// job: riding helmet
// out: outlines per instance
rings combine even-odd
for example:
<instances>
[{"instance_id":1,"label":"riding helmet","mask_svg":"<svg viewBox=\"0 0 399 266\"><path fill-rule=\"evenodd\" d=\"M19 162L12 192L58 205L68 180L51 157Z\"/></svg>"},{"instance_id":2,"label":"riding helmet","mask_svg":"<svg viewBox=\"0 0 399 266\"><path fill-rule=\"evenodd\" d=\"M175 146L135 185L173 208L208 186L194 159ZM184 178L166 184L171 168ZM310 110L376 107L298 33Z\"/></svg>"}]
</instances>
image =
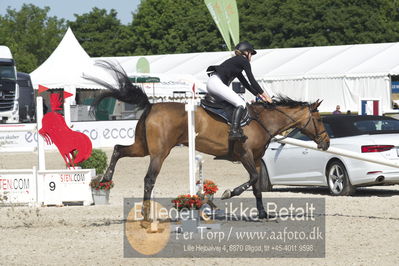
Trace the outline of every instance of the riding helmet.
<instances>
[{"instance_id":1,"label":"riding helmet","mask_svg":"<svg viewBox=\"0 0 399 266\"><path fill-rule=\"evenodd\" d=\"M238 43L235 48L237 50L244 52L244 51L248 51L253 55L255 55L257 53L254 49L252 45L248 42L247 41L243 41L243 42Z\"/></svg>"}]
</instances>

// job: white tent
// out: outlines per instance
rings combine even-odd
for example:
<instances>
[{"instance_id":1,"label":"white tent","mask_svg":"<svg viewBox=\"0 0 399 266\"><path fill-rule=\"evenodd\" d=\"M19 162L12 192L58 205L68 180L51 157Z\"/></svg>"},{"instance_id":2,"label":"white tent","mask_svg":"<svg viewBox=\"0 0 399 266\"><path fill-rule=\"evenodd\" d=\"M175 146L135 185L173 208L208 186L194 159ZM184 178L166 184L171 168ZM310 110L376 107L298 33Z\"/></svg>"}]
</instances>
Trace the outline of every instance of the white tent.
<instances>
[{"instance_id":1,"label":"white tent","mask_svg":"<svg viewBox=\"0 0 399 266\"><path fill-rule=\"evenodd\" d=\"M100 68L94 65L93 61L90 57L80 45L70 28L69 27L62 40L47 60L30 74L34 88L37 89L39 84L47 87L53 89L57 88L73 90L80 89L104 89L97 84L83 78L83 74L104 78L109 82L112 82L112 78Z\"/></svg>"},{"instance_id":2,"label":"white tent","mask_svg":"<svg viewBox=\"0 0 399 266\"><path fill-rule=\"evenodd\" d=\"M88 76L100 77L109 83L113 84L114 82L113 78L102 69L94 65L93 61L80 45L70 28L69 27L62 40L47 60L30 74L34 89L38 89L39 84L52 89L63 89L63 90L73 94L74 96L66 99L65 110L65 118L68 123L70 122L70 105L75 103L76 89L103 89L103 87L95 83L83 78L84 74Z\"/></svg>"},{"instance_id":3,"label":"white tent","mask_svg":"<svg viewBox=\"0 0 399 266\"><path fill-rule=\"evenodd\" d=\"M333 111L338 103L342 110L358 111L359 98L381 99L383 112L392 112L391 77L399 74L399 43L382 43L380 44L371 44L294 48L270 49L258 50L258 54L253 57L252 68L256 78L264 89L273 95L281 93L298 100L311 101L318 99L325 100L319 110L327 112ZM205 71L208 66L219 64L231 56L232 52L218 52L160 55L90 58L78 42L69 28L63 39L50 57L37 69L30 74L35 88L40 84L52 88L63 88L75 94L76 88L83 88L101 89L98 85L82 78L83 73L103 79L109 82L113 81L109 75L101 68L94 66L94 61L100 59L110 60L119 63L129 75L137 75L136 65L140 58L145 57L150 63L151 75L162 76L161 82L172 84L166 87L162 84L155 84L159 89L155 91L158 96L169 96L174 91L172 82L178 85L184 80L185 91L190 91L190 83L195 83L197 88L204 91L207 78ZM247 99L251 97L248 92Z\"/></svg>"},{"instance_id":4,"label":"white tent","mask_svg":"<svg viewBox=\"0 0 399 266\"><path fill-rule=\"evenodd\" d=\"M298 100L311 101L321 99L325 100L319 109L323 112L332 112L337 104L341 105L341 110L357 111L359 98L380 99L382 104L383 112L393 111L391 107L391 76L399 74L399 43L381 43L379 44L369 44L315 47L270 49L258 50L258 54L252 57L252 67L254 75L264 89L273 95L281 93ZM231 52L210 52L206 53L199 53L143 56L150 62L151 72L174 75L183 74L191 75L197 80L205 83L207 79L205 71L208 66L219 64L231 56ZM137 62L141 56L130 56L128 57L113 57L112 59L119 62L128 73L135 73Z\"/></svg>"}]
</instances>

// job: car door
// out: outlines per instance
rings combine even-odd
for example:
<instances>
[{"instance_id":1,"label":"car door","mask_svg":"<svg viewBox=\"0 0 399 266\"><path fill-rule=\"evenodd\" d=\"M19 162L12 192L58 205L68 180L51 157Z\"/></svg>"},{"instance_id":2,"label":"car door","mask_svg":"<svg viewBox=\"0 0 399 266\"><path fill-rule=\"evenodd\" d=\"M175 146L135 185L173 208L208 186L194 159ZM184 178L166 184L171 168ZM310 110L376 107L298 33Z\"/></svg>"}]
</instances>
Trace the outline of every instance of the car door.
<instances>
[{"instance_id":1,"label":"car door","mask_svg":"<svg viewBox=\"0 0 399 266\"><path fill-rule=\"evenodd\" d=\"M322 152L289 144L281 144L277 142L271 142L266 153L266 163L269 173L270 179L272 184L307 185L313 185L324 184L324 170L325 162L324 164L325 156ZM288 136L293 138L305 141L313 141L299 131L296 130Z\"/></svg>"}]
</instances>

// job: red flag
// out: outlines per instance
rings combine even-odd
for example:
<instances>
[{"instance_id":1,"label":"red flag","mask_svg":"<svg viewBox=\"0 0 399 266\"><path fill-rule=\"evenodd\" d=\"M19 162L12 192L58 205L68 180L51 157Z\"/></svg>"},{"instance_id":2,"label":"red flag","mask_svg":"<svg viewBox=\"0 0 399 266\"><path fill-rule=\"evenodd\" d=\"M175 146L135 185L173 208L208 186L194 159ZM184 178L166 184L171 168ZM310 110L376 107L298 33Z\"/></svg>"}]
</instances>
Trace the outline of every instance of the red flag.
<instances>
[{"instance_id":1,"label":"red flag","mask_svg":"<svg viewBox=\"0 0 399 266\"><path fill-rule=\"evenodd\" d=\"M195 83L193 83L192 90L195 95Z\"/></svg>"},{"instance_id":2,"label":"red flag","mask_svg":"<svg viewBox=\"0 0 399 266\"><path fill-rule=\"evenodd\" d=\"M68 92L64 91L63 96L65 100L67 98L72 96L74 95Z\"/></svg>"},{"instance_id":3,"label":"red flag","mask_svg":"<svg viewBox=\"0 0 399 266\"><path fill-rule=\"evenodd\" d=\"M43 92L48 90L50 89L44 86L40 85L39 84L38 90L38 94L42 93Z\"/></svg>"}]
</instances>

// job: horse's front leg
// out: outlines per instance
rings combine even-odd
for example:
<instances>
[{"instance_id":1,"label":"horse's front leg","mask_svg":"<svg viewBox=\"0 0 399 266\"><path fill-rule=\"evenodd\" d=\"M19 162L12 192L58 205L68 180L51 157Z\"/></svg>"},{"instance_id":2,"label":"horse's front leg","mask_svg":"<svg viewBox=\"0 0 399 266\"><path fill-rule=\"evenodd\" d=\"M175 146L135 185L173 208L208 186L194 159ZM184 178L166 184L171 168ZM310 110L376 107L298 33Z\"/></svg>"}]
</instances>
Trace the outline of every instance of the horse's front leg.
<instances>
[{"instance_id":1,"label":"horse's front leg","mask_svg":"<svg viewBox=\"0 0 399 266\"><path fill-rule=\"evenodd\" d=\"M265 211L262 199L262 193L260 180L258 180L259 181L252 185L253 191L253 193L256 199L256 205L258 212L258 217L259 219L263 219L270 218L270 216ZM261 162L257 160L256 165L257 172L259 175L259 179L261 178Z\"/></svg>"},{"instance_id":2,"label":"horse's front leg","mask_svg":"<svg viewBox=\"0 0 399 266\"><path fill-rule=\"evenodd\" d=\"M145 222L149 222L150 220L151 199L151 195L156 181L156 179L161 169L163 162L166 157L166 155L158 155L154 156L151 156L150 160L150 164L146 175L144 179L144 192L143 203L142 214Z\"/></svg>"},{"instance_id":3,"label":"horse's front leg","mask_svg":"<svg viewBox=\"0 0 399 266\"><path fill-rule=\"evenodd\" d=\"M253 157L252 152L248 151L244 151L241 155L241 161L243 165L249 174L251 179L247 182L237 187L232 191L230 190L226 190L222 195L222 199L227 199L241 194L258 181L259 175L256 169L255 163Z\"/></svg>"}]
</instances>

